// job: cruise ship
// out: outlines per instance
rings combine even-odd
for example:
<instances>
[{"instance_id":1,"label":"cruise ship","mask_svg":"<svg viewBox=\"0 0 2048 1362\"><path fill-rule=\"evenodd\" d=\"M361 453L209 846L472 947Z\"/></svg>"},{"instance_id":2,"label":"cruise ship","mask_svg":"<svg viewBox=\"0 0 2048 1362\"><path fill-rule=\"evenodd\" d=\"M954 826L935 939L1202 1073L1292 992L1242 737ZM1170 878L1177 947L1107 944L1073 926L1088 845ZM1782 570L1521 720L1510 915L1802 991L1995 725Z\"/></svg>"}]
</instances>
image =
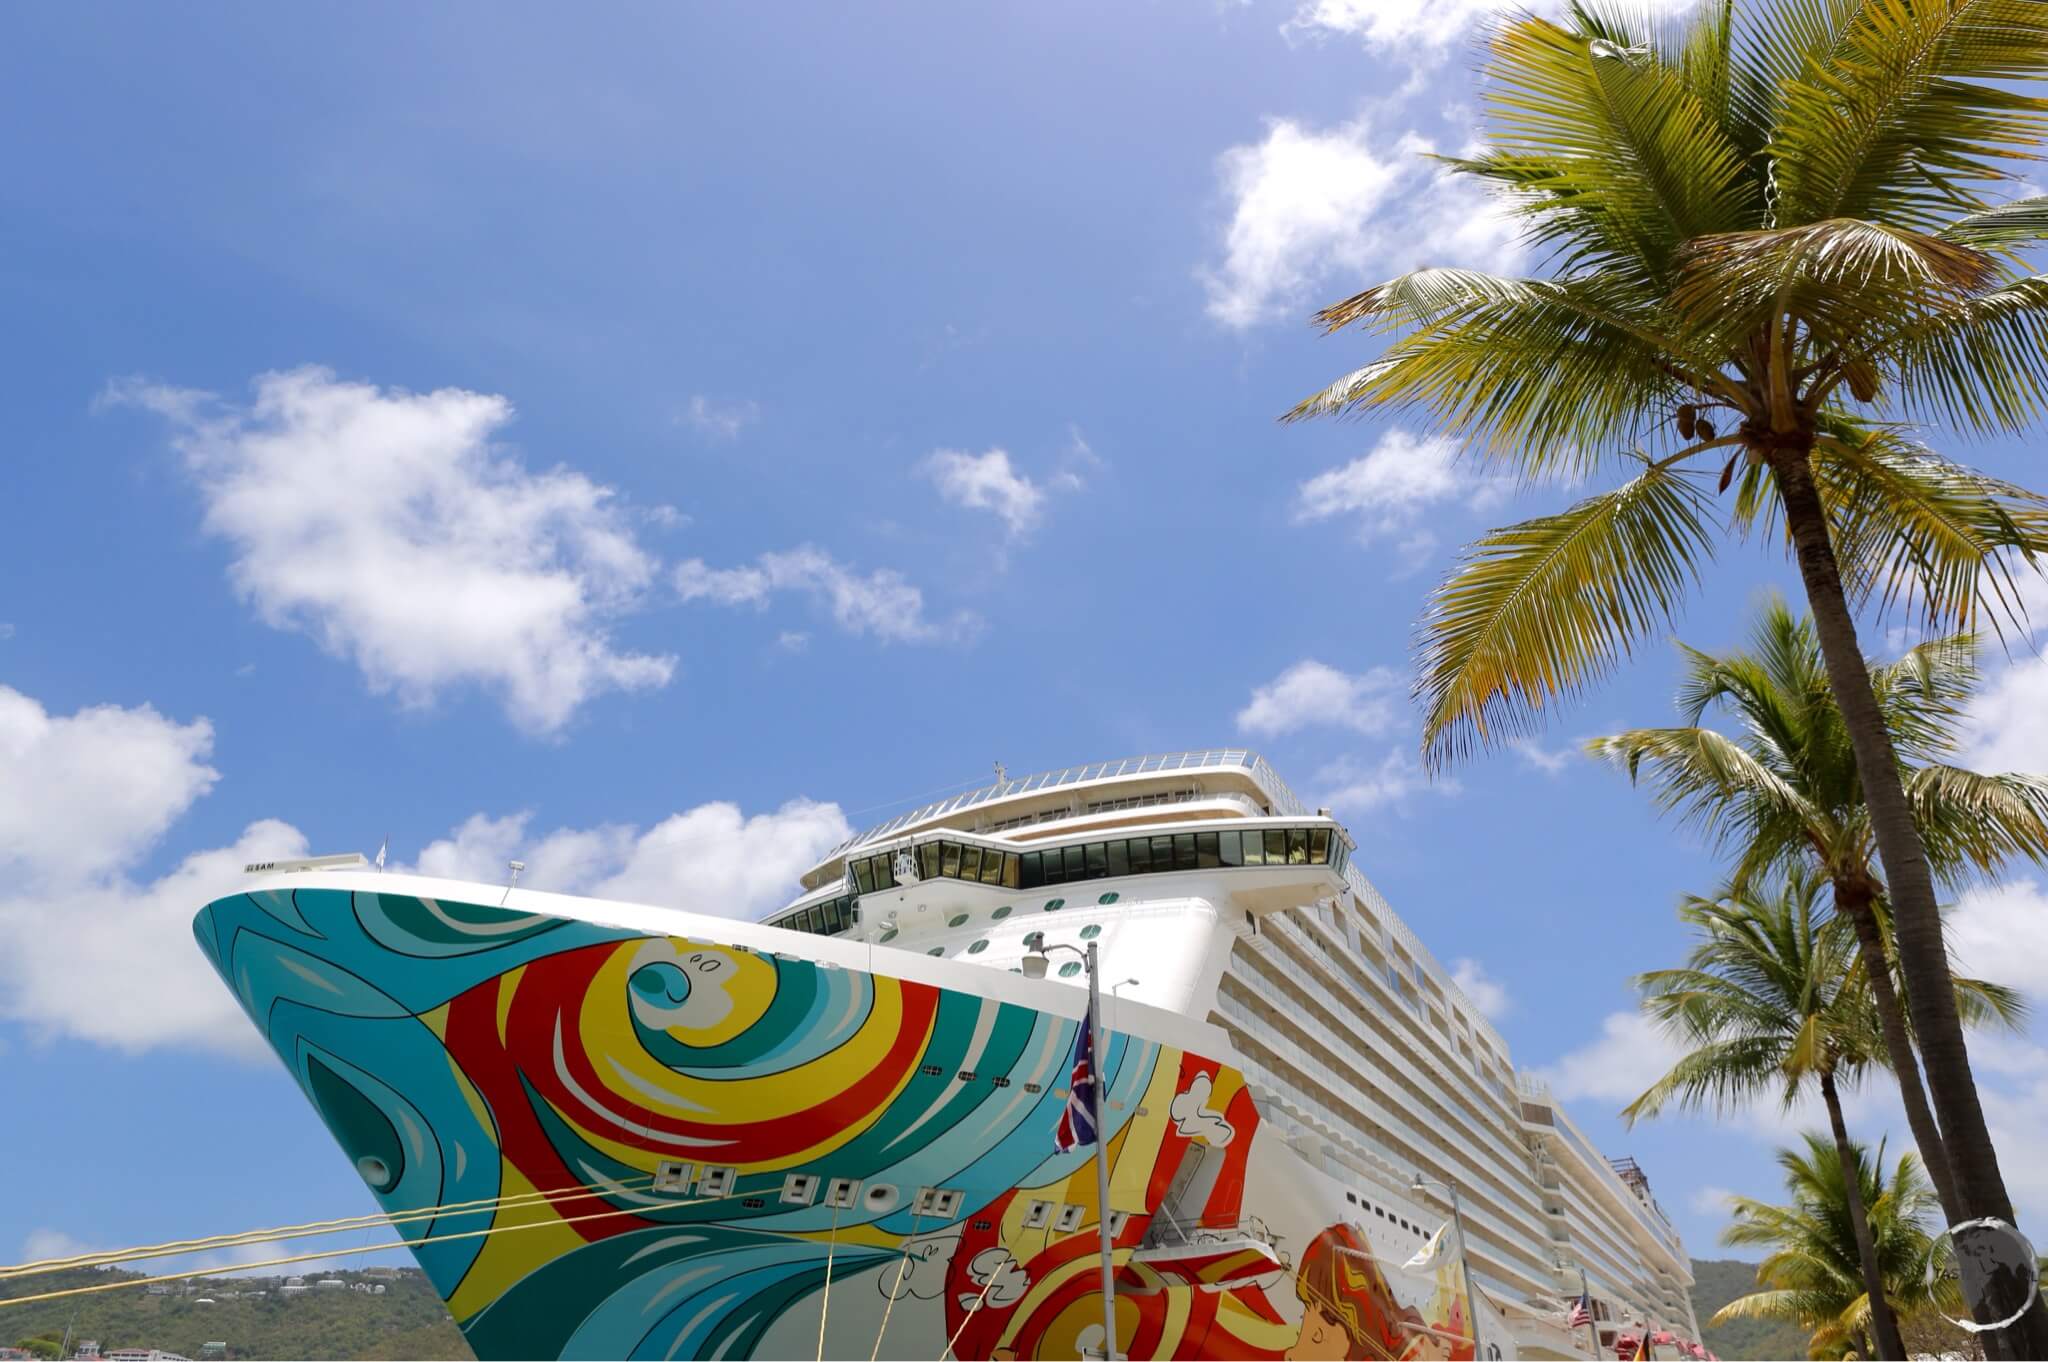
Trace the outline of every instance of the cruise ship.
<instances>
[{"instance_id":1,"label":"cruise ship","mask_svg":"<svg viewBox=\"0 0 2048 1362\"><path fill-rule=\"evenodd\" d=\"M1010 779L893 818L850 839L802 875L799 895L759 923L722 916L719 903L634 904L379 871L355 856L251 867L247 883L197 913L195 936L391 1219L481 1358L524 1357L1603 1357L1654 1337L1660 1356L1698 1355L1686 1250L1634 1162L1603 1156L1538 1080L1516 1071L1504 1040L1354 864L1355 841L1327 810L1307 808L1256 752L1222 749L1119 760ZM1058 1147L1089 993L1080 951L1100 958L1102 1123L1109 1168L1105 1207L1092 1144ZM1103 1222L1111 1244L1114 1339L1104 1337ZM1592 1321L1569 1326L1584 1282Z\"/></svg>"}]
</instances>

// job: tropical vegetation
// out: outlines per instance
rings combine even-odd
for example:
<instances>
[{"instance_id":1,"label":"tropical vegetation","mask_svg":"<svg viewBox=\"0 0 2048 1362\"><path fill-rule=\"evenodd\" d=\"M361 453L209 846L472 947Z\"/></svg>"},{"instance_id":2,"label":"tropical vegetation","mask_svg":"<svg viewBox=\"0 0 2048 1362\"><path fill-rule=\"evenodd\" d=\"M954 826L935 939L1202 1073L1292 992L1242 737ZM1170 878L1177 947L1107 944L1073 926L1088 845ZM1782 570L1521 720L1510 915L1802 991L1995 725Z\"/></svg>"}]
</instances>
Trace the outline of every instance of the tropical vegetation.
<instances>
[{"instance_id":1,"label":"tropical vegetation","mask_svg":"<svg viewBox=\"0 0 2048 1362\"><path fill-rule=\"evenodd\" d=\"M1790 1200L1780 1205L1743 1197L1730 1198L1731 1222L1721 1237L1724 1245L1767 1251L1755 1270L1756 1290L1735 1299L1716 1312L1711 1322L1718 1325L1737 1319L1787 1321L1808 1332L1808 1357L1867 1356L1873 1311L1853 1227L1852 1206L1862 1206L1886 1298L1902 1317L1941 1317L1932 1293L1930 1265L1936 1246L1925 1222L1938 1203L1913 1153L1902 1153L1887 1176L1882 1143L1873 1157L1862 1145L1852 1146L1850 1160L1840 1158L1832 1136L1807 1132L1802 1146L1781 1150L1778 1156Z\"/></svg>"},{"instance_id":2,"label":"tropical vegetation","mask_svg":"<svg viewBox=\"0 0 2048 1362\"><path fill-rule=\"evenodd\" d=\"M1683 646L1679 726L1631 730L1589 742L1589 750L1649 784L1658 802L1732 854L1735 886L1789 866L1810 866L1831 886L1834 911L1849 921L1860 945L1860 960L1882 1030L1886 1059L1899 1084L1908 1123L1949 1224L1964 1219L1938 1126L1928 1106L1907 1021L1894 983L1887 908L1871 824L1845 721L1833 698L1812 624L1772 595L1757 614L1748 647L1717 655ZM1945 887L1957 887L1973 874L1994 876L2009 857L2048 858L2048 781L2025 773L1982 774L1954 764L1965 707L1979 683L1974 639L1960 636L1926 641L1889 664L1869 666L1874 697L1902 767L1902 779L1932 870ZM1702 725L1710 714L1733 721L1733 734Z\"/></svg>"},{"instance_id":3,"label":"tropical vegetation","mask_svg":"<svg viewBox=\"0 0 2048 1362\"><path fill-rule=\"evenodd\" d=\"M1645 1009L1680 1043L1683 1052L1670 1070L1623 1111L1629 1121L1656 1115L1668 1105L1727 1112L1772 1095L1787 1109L1816 1088L1827 1112L1835 1153L1843 1171L1846 1216L1868 1300L1869 1326L1879 1357L1906 1356L1857 1179L1848 1175L1856 1157L1841 1102L1843 1091L1884 1060L1884 1047L1856 938L1845 919L1829 913L1820 900L1829 883L1813 866L1795 864L1771 880L1729 886L1716 898L1688 897L1679 914L1695 930L1696 942L1683 967L1639 975ZM1994 1019L2016 1023L2024 1011L2018 996L1999 985L1949 975L1951 1001L1971 1023Z\"/></svg>"},{"instance_id":4,"label":"tropical vegetation","mask_svg":"<svg viewBox=\"0 0 2048 1362\"><path fill-rule=\"evenodd\" d=\"M1859 775L1891 911L1908 1012L1962 1211L2014 1218L1979 1100L1949 976L1933 874L1856 631L1860 606L1911 606L1933 630L1971 630L2017 609L2013 574L2048 545L2048 501L1937 455L1899 421L1933 419L1973 436L2024 430L2048 403L2048 279L2029 272L2020 252L2048 237L2048 197L2008 198L2048 131L2048 103L2025 84L2048 71L2048 7L2033 0L1775 0L1703 0L1681 26L1659 28L1640 6L1573 0L1557 20L1520 11L1493 31L1482 69L1487 146L1444 167L1499 194L1547 263L1542 278L1426 268L1365 289L1317 314L1329 331L1352 327L1384 339L1378 356L1298 404L1290 418L1418 408L1480 458L1534 481L1629 474L1618 486L1481 538L1433 596L1422 624L1423 752L1434 765L1529 729L1552 701L1581 691L1617 665L1705 575L1723 530L1762 537L1791 551ZM2048 1310L2036 1309L2025 1324L2030 1355L2048 1356Z\"/></svg>"}]
</instances>

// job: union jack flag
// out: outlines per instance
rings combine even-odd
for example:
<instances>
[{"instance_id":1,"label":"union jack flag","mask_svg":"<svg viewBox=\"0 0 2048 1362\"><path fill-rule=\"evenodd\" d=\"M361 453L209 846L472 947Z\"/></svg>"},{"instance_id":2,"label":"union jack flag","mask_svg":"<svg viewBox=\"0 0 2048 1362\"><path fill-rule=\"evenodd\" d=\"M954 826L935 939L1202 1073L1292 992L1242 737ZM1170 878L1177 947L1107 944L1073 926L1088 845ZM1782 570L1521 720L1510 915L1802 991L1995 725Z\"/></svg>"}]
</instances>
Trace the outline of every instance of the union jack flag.
<instances>
[{"instance_id":1,"label":"union jack flag","mask_svg":"<svg viewBox=\"0 0 2048 1362\"><path fill-rule=\"evenodd\" d=\"M1085 1014L1077 1031L1066 1106L1056 1127L1055 1148L1057 1152L1067 1152L1079 1146L1094 1143L1097 1137L1094 1119L1094 1099L1096 1080L1093 1059L1093 1037L1090 1023Z\"/></svg>"},{"instance_id":2,"label":"union jack flag","mask_svg":"<svg viewBox=\"0 0 2048 1362\"><path fill-rule=\"evenodd\" d=\"M1589 1297L1583 1293L1572 1305L1567 1328L1583 1328L1591 1322L1591 1310Z\"/></svg>"}]
</instances>

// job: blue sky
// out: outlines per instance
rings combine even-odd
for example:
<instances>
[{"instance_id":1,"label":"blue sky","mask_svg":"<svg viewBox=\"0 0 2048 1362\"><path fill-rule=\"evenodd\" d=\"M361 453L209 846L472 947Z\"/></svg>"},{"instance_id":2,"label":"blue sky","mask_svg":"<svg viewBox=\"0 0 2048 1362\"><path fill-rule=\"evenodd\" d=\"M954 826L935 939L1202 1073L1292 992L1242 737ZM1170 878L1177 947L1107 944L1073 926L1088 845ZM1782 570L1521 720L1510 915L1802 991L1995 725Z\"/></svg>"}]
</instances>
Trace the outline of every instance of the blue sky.
<instances>
[{"instance_id":1,"label":"blue sky","mask_svg":"<svg viewBox=\"0 0 2048 1362\"><path fill-rule=\"evenodd\" d=\"M207 892L264 851L391 848L394 861L492 878L517 854L542 882L752 915L844 830L986 776L1159 750L1250 743L1350 823L1366 873L1496 1014L1519 1065L1548 1067L1608 1152L1636 1154L1698 1255L1714 1253L1716 1189L1769 1194L1775 1121L1665 1121L1624 1134L1610 1115L1659 1053L1631 1022L1626 977L1682 949L1669 905L1714 867L1616 777L1571 755L1576 739L1668 714L1671 652L1658 643L1526 749L1483 756L1433 785L1416 769L1405 660L1417 609L1463 539L1570 492L1499 487L1409 421L1280 427L1276 414L1371 351L1305 326L1310 309L1414 264L1522 264L1502 221L1419 159L1474 136L1470 35L1482 3L1322 2L839 11L693 6L561 14L515 6L15 9L1 62L0 293L9 420L0 544L0 1151L15 1174L0 1207L0 1260L64 1242L120 1244L371 1210L365 1190L202 965L183 925ZM2008 1171L2034 1219L2048 1214L2046 1050L2012 1039L1985 1050ZM1967 904L1960 933L1978 968L2031 988L2048 972L2047 894L2024 873ZM1998 768L2048 769L2048 672L2027 649L1993 661L1977 752ZM1688 642L1727 644L1758 591L1795 584L1775 553L1731 545L1682 622ZM1977 464L2041 484L2031 445L1950 446ZM1892 1105L1873 1095L1860 1117L1875 1136Z\"/></svg>"}]
</instances>

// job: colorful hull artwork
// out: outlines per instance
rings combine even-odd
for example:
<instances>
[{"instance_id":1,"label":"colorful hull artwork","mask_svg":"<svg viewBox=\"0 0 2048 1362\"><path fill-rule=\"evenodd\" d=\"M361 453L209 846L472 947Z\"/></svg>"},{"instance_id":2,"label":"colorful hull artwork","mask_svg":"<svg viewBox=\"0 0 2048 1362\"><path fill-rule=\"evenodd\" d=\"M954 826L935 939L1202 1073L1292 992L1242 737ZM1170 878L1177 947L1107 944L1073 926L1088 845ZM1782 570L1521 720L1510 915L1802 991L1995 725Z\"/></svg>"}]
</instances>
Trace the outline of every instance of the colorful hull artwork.
<instances>
[{"instance_id":1,"label":"colorful hull artwork","mask_svg":"<svg viewBox=\"0 0 2048 1362\"><path fill-rule=\"evenodd\" d=\"M403 894L299 887L224 896L197 914L195 935L385 1209L481 1358L863 1357L1075 1358L1102 1345L1094 1150L1053 1152L1076 1021L957 990L735 946ZM1109 1034L1107 1060L1118 1353L1138 1358L1473 1357L1455 1263L1413 1274L1376 1262L1364 1231L1332 1218L1344 1198L1275 1137L1261 1142L1258 1110L1240 1075L1225 1064L1135 1035Z\"/></svg>"}]
</instances>

